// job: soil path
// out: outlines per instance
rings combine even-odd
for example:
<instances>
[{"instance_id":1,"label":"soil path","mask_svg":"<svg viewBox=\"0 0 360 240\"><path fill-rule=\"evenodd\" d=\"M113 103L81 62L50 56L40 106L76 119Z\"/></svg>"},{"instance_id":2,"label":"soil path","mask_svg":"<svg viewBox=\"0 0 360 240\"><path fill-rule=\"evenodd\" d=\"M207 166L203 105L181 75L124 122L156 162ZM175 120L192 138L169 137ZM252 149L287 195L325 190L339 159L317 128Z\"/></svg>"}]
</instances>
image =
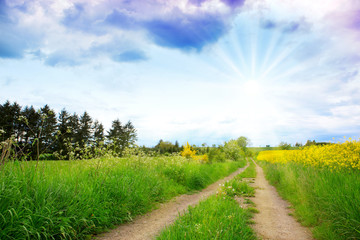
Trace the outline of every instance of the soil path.
<instances>
[{"instance_id":1,"label":"soil path","mask_svg":"<svg viewBox=\"0 0 360 240\"><path fill-rule=\"evenodd\" d=\"M253 185L256 189L255 198L252 199L260 213L255 214L254 219L255 223L253 227L258 236L265 240L309 240L313 239L310 230L304 227L291 216L289 215L291 212L289 208L290 205L279 196L275 188L268 183L264 176L263 169L256 164L257 176Z\"/></svg>"},{"instance_id":2,"label":"soil path","mask_svg":"<svg viewBox=\"0 0 360 240\"><path fill-rule=\"evenodd\" d=\"M219 186L219 184L222 184L226 181L231 179L246 169L248 165L243 168L241 168L228 176L212 184L205 189L195 194L189 195L181 195L167 202L160 205L159 208L142 216L135 218L134 221L120 226L112 231L96 236L96 240L118 240L122 239L133 240L139 240L152 239L161 232L161 230L175 221L178 216L186 211L188 207L198 204L201 200L206 198L215 193Z\"/></svg>"}]
</instances>

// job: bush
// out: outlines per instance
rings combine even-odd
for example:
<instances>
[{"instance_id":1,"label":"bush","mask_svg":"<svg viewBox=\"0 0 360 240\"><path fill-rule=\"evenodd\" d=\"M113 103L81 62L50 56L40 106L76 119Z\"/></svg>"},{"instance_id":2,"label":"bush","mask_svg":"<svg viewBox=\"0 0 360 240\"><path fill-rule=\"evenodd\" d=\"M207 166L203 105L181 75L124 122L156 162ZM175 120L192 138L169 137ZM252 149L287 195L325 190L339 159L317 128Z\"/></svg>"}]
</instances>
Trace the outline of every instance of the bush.
<instances>
[{"instance_id":1,"label":"bush","mask_svg":"<svg viewBox=\"0 0 360 240\"><path fill-rule=\"evenodd\" d=\"M208 158L210 163L215 162L224 162L226 160L226 156L224 152L221 149L217 148L213 148L209 151L208 156Z\"/></svg>"}]
</instances>

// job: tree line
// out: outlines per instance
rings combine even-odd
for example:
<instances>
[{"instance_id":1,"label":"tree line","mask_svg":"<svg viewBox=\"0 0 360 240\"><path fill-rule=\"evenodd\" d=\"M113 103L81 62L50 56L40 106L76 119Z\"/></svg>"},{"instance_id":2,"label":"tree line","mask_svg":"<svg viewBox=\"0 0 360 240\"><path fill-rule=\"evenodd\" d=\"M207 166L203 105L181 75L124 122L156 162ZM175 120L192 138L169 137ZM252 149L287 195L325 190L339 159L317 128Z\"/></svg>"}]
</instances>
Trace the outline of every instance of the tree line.
<instances>
[{"instance_id":1,"label":"tree line","mask_svg":"<svg viewBox=\"0 0 360 240\"><path fill-rule=\"evenodd\" d=\"M103 124L98 121L93 119L86 111L81 115L75 113L71 114L64 108L58 115L47 105L37 110L32 106L27 106L23 107L15 102L6 101L4 104L0 105L0 136L1 142L12 142L12 149L18 159L39 159L43 158L50 159L77 159L98 157L109 152L114 155L121 156L126 147L132 146L137 139L137 132L131 121L122 124L119 119L114 120L110 129L105 131Z\"/></svg>"}]
</instances>

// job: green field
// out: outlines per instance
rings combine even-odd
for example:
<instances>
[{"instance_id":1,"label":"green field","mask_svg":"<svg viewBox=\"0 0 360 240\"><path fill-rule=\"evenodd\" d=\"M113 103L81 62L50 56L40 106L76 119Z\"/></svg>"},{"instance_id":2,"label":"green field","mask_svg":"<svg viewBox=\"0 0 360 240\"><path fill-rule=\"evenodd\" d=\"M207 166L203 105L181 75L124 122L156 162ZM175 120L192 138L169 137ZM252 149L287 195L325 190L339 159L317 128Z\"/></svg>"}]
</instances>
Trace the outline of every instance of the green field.
<instances>
[{"instance_id":1,"label":"green field","mask_svg":"<svg viewBox=\"0 0 360 240\"><path fill-rule=\"evenodd\" d=\"M163 202L177 195L198 190L244 166L246 161L227 161L223 163L203 164L179 156L167 157L145 157L133 156L126 158L100 159L92 160L70 161L22 162L10 162L1 167L0 174L0 239L83 239L92 234L100 232L115 225L130 221L135 216L149 211L155 207L158 202Z\"/></svg>"}]
</instances>

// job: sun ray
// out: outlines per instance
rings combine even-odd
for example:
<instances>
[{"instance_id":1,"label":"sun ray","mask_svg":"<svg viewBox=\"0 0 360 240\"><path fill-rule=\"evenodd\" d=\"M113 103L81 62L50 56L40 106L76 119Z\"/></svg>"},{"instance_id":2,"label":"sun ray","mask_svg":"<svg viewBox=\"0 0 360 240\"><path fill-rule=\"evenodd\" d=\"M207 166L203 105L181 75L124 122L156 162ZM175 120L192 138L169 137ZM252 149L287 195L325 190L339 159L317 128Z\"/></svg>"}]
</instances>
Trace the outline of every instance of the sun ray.
<instances>
[{"instance_id":1,"label":"sun ray","mask_svg":"<svg viewBox=\"0 0 360 240\"><path fill-rule=\"evenodd\" d=\"M258 39L258 27L253 27L253 29L251 33L251 47L250 45L251 51L251 76L254 77L256 72L257 57ZM255 21L257 22L252 24L256 25L257 24L258 26L258 21Z\"/></svg>"},{"instance_id":2,"label":"sun ray","mask_svg":"<svg viewBox=\"0 0 360 240\"><path fill-rule=\"evenodd\" d=\"M244 79L245 77L245 76L234 63L229 57L229 56L224 53L225 52L219 49L216 49L215 52L216 55L220 58L237 74L240 79Z\"/></svg>"},{"instance_id":3,"label":"sun ray","mask_svg":"<svg viewBox=\"0 0 360 240\"><path fill-rule=\"evenodd\" d=\"M294 52L300 45L301 44L297 43L293 45L295 46L285 48L284 51L281 52L268 68L261 74L261 78L266 78L272 70L279 66L282 62Z\"/></svg>"},{"instance_id":4,"label":"sun ray","mask_svg":"<svg viewBox=\"0 0 360 240\"><path fill-rule=\"evenodd\" d=\"M265 69L269 63L270 59L275 52L276 47L280 45L284 37L283 35L278 32L280 31L273 31L271 35L271 40L267 42L269 43L267 49L267 50L264 54L263 62L262 63L260 68L260 72L265 72Z\"/></svg>"}]
</instances>

